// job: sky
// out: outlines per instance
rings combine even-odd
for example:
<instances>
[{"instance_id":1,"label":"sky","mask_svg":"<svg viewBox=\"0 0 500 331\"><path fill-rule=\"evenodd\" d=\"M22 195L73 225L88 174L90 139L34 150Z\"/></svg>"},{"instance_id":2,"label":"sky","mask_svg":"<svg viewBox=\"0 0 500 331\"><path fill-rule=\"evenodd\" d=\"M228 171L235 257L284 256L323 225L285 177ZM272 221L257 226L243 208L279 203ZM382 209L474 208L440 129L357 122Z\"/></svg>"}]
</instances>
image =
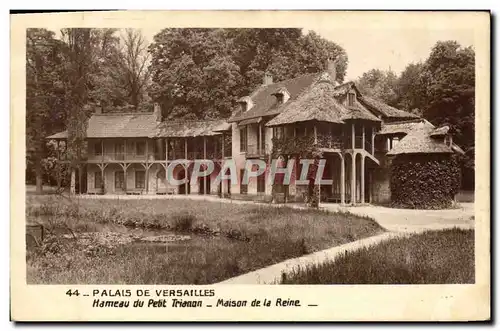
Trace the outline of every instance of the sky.
<instances>
[{"instance_id":1,"label":"sky","mask_svg":"<svg viewBox=\"0 0 500 331\"><path fill-rule=\"evenodd\" d=\"M347 53L349 61L345 81L354 80L370 69L392 70L399 75L409 63L424 61L437 41L444 40L456 40L463 46L474 46L474 37L472 29L444 29L440 30L432 29L368 29L360 27L359 29L312 29L305 27L303 31L313 30L324 38L334 42L343 47ZM154 36L161 29L143 29L143 33L148 41L152 41Z\"/></svg>"}]
</instances>

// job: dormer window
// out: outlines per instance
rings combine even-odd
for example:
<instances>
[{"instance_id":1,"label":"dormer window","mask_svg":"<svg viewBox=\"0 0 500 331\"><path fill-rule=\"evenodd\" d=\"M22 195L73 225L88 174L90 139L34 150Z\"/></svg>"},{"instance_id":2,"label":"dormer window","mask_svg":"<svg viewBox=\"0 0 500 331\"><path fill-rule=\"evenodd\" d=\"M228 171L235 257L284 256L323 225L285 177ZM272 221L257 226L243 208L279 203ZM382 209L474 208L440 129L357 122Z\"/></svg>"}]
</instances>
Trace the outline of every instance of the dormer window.
<instances>
[{"instance_id":1,"label":"dormer window","mask_svg":"<svg viewBox=\"0 0 500 331\"><path fill-rule=\"evenodd\" d=\"M253 104L252 99L248 96L246 96L241 98L237 101L240 106L240 110L243 112L245 112L252 108Z\"/></svg>"},{"instance_id":2,"label":"dormer window","mask_svg":"<svg viewBox=\"0 0 500 331\"><path fill-rule=\"evenodd\" d=\"M449 147L453 146L452 145L452 136L450 135L445 135L444 140L445 145Z\"/></svg>"},{"instance_id":3,"label":"dormer window","mask_svg":"<svg viewBox=\"0 0 500 331\"><path fill-rule=\"evenodd\" d=\"M356 94L352 92L349 92L348 95L348 106L354 106L356 98Z\"/></svg>"},{"instance_id":4,"label":"dormer window","mask_svg":"<svg viewBox=\"0 0 500 331\"><path fill-rule=\"evenodd\" d=\"M274 95L276 98L277 104L282 104L286 102L287 102L290 97L290 95L286 88L282 87L280 88L279 88L273 93L271 94Z\"/></svg>"},{"instance_id":5,"label":"dormer window","mask_svg":"<svg viewBox=\"0 0 500 331\"><path fill-rule=\"evenodd\" d=\"M283 94L277 94L276 97L278 104L282 104L283 102Z\"/></svg>"}]
</instances>

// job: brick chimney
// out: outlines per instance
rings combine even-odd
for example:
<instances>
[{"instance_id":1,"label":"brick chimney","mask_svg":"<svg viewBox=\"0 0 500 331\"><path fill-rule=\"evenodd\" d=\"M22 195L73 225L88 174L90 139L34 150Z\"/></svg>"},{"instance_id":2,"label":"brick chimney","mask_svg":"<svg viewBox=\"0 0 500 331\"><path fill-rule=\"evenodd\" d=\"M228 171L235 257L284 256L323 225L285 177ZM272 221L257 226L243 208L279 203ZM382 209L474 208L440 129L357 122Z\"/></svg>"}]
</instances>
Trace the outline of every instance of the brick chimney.
<instances>
[{"instance_id":1,"label":"brick chimney","mask_svg":"<svg viewBox=\"0 0 500 331\"><path fill-rule=\"evenodd\" d=\"M268 85L273 84L273 79L272 75L268 72L265 72L264 76L263 77L263 84L264 86Z\"/></svg>"},{"instance_id":2,"label":"brick chimney","mask_svg":"<svg viewBox=\"0 0 500 331\"><path fill-rule=\"evenodd\" d=\"M336 85L337 73L337 60L334 60L333 57L329 57L327 60L327 62L326 69L332 80Z\"/></svg>"},{"instance_id":3,"label":"brick chimney","mask_svg":"<svg viewBox=\"0 0 500 331\"><path fill-rule=\"evenodd\" d=\"M102 105L99 103L97 103L95 107L95 114L99 114L98 115L102 114Z\"/></svg>"},{"instance_id":4,"label":"brick chimney","mask_svg":"<svg viewBox=\"0 0 500 331\"><path fill-rule=\"evenodd\" d=\"M157 122L161 122L162 118L161 108L159 103L155 102L154 105L153 113Z\"/></svg>"}]
</instances>

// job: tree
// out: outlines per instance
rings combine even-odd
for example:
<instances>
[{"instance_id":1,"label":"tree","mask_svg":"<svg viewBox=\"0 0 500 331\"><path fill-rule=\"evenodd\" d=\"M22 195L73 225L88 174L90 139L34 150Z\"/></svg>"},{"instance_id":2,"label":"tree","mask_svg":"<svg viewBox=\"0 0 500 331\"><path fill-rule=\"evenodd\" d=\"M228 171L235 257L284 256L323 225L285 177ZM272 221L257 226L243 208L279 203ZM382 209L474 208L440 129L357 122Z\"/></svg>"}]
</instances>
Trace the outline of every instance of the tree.
<instances>
[{"instance_id":1,"label":"tree","mask_svg":"<svg viewBox=\"0 0 500 331\"><path fill-rule=\"evenodd\" d=\"M380 99L393 106L421 115L437 126L449 125L456 143L464 149L466 153L463 159L464 184L472 190L474 181L474 160L475 132L474 128L475 114L475 54L472 47L462 47L457 41L440 41L435 44L426 60L422 63L409 64L397 79L385 72L378 69L373 69L363 74L358 83L358 88L364 93Z\"/></svg>"},{"instance_id":2,"label":"tree","mask_svg":"<svg viewBox=\"0 0 500 331\"><path fill-rule=\"evenodd\" d=\"M397 77L394 72L389 70L385 71L378 69L372 69L362 75L358 80L356 85L361 92L362 93L372 97L380 100L392 106L395 106L397 102L397 96L396 92L397 88Z\"/></svg>"},{"instance_id":3,"label":"tree","mask_svg":"<svg viewBox=\"0 0 500 331\"><path fill-rule=\"evenodd\" d=\"M195 119L228 117L236 100L249 93L261 84L265 72L271 73L277 82L307 73L316 72L326 69L326 60L330 57L338 59L337 80L341 82L344 77L347 64L347 57L344 50L339 46L322 38L313 32L303 35L301 29L200 29L164 29L154 37L154 42L150 45L152 85L150 90L152 98L161 104L166 118L190 118Z\"/></svg>"},{"instance_id":4,"label":"tree","mask_svg":"<svg viewBox=\"0 0 500 331\"><path fill-rule=\"evenodd\" d=\"M425 94L425 88L422 79L422 74L424 65L421 63L412 63L407 65L405 69L401 74L397 81L396 85L397 103L396 107L409 111L418 115L422 115L422 111L425 107L425 102L424 98Z\"/></svg>"},{"instance_id":5,"label":"tree","mask_svg":"<svg viewBox=\"0 0 500 331\"><path fill-rule=\"evenodd\" d=\"M41 194L43 186L43 174L42 161L46 151L45 137L49 134L63 129L65 120L64 105L64 90L60 79L63 61L60 51L62 46L59 40L54 38L54 33L45 29L28 29L26 40L26 101L27 177L31 177L30 173L34 169L36 181L36 192Z\"/></svg>"},{"instance_id":6,"label":"tree","mask_svg":"<svg viewBox=\"0 0 500 331\"><path fill-rule=\"evenodd\" d=\"M474 159L475 131L474 127L475 117L475 54L472 47L462 47L457 41L440 41L434 46L429 57L424 64L422 78L425 89L425 101L424 116L436 125L449 125L455 142L467 152L464 158L464 178L463 182L469 189L473 189L474 177Z\"/></svg>"},{"instance_id":7,"label":"tree","mask_svg":"<svg viewBox=\"0 0 500 331\"><path fill-rule=\"evenodd\" d=\"M122 75L122 83L126 92L127 102L138 109L140 104L145 100L145 90L148 85L150 77L150 72L149 65L150 55L148 52L148 44L140 31L135 29L126 29L121 38L122 42L121 53L121 58L119 62L119 71Z\"/></svg>"}]
</instances>

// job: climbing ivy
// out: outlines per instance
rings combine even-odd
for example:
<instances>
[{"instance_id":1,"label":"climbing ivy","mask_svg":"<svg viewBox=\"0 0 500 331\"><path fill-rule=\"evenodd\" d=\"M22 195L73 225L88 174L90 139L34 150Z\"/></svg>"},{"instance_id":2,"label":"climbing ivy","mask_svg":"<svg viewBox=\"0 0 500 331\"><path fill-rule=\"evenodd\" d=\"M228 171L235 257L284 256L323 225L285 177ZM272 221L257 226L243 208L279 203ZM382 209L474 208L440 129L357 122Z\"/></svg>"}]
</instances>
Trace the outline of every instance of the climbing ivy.
<instances>
[{"instance_id":1,"label":"climbing ivy","mask_svg":"<svg viewBox=\"0 0 500 331\"><path fill-rule=\"evenodd\" d=\"M391 162L391 178L390 182L391 192L391 199L393 207L402 208L427 209L438 209L449 208L452 204L455 195L458 191L460 187L460 168L456 157L452 155L423 155L404 155L398 156Z\"/></svg>"},{"instance_id":2,"label":"climbing ivy","mask_svg":"<svg viewBox=\"0 0 500 331\"><path fill-rule=\"evenodd\" d=\"M275 137L272 139L273 147L271 155L273 159L282 158L285 164L291 159L293 158L297 160L304 159L313 159L316 161L309 166L307 177L309 181L309 186L307 192L306 203L315 208L319 207L319 186L315 184L315 176L322 153L314 142L314 138L309 136L302 136L298 137L283 137L279 138ZM288 202L289 192L289 186L285 185L284 202ZM272 190L273 200L276 200L276 184L272 182ZM298 162L294 165L297 166Z\"/></svg>"}]
</instances>

